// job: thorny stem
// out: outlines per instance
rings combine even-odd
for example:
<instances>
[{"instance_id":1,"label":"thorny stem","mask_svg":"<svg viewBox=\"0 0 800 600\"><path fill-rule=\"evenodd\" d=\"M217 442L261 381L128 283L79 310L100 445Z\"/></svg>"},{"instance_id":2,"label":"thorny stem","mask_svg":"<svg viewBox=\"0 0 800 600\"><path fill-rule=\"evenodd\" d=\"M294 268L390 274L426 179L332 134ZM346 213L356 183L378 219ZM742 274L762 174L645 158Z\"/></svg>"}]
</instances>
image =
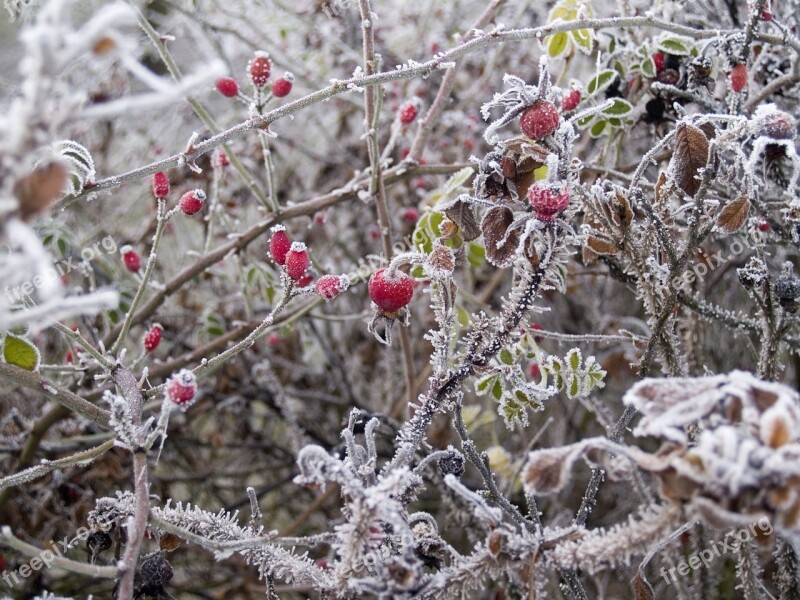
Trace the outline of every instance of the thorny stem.
<instances>
[{"instance_id":1,"label":"thorny stem","mask_svg":"<svg viewBox=\"0 0 800 600\"><path fill-rule=\"evenodd\" d=\"M78 332L71 329L60 323L54 322L52 326L82 348L89 354L105 369L109 371L114 368L114 363L101 354L95 347Z\"/></svg>"},{"instance_id":2,"label":"thorny stem","mask_svg":"<svg viewBox=\"0 0 800 600\"><path fill-rule=\"evenodd\" d=\"M726 31L697 29L648 16L636 17L580 20L556 23L540 27L503 31L495 31L474 38L425 62L410 67L337 81L322 89L280 106L259 117L250 119L221 132L194 146L192 151L174 155L122 174L102 179L87 187L81 193L69 196L53 204L53 209L58 210L91 193L116 187L148 175L193 161L221 144L339 94L345 93L353 87L369 87L429 74L436 70L450 67L451 62L461 57L492 45L542 38L549 35L581 29L599 30L624 27L650 27L700 40L733 34L739 30ZM800 40L755 32L754 39L781 46L788 45L800 53Z\"/></svg>"},{"instance_id":3,"label":"thorny stem","mask_svg":"<svg viewBox=\"0 0 800 600\"><path fill-rule=\"evenodd\" d=\"M141 445L133 450L134 506L134 515L128 519L126 529L127 539L122 560L122 568L124 572L119 584L118 600L133 600L134 580L139 553L143 541L149 513L149 489L146 451L141 446L144 441L144 434L141 430L143 403L144 399L133 374L121 365L117 365L112 373L115 384L127 402L132 425L137 437L136 442Z\"/></svg>"},{"instance_id":4,"label":"thorny stem","mask_svg":"<svg viewBox=\"0 0 800 600\"><path fill-rule=\"evenodd\" d=\"M378 86L366 89L364 94L365 116L365 127L367 131L367 142L372 176L369 191L375 198L383 250L386 259L391 261L393 250L391 224L379 150L377 134L379 116L378 107L378 96L382 89ZM359 7L362 25L364 69L367 76L375 75L377 65L374 46L374 28L373 17L369 0L359 0ZM410 335L405 327L400 327L399 335L406 392L406 404L410 405L414 399L414 366Z\"/></svg>"},{"instance_id":5,"label":"thorny stem","mask_svg":"<svg viewBox=\"0 0 800 600\"><path fill-rule=\"evenodd\" d=\"M179 209L175 208L166 213L165 200L158 198L157 221L157 226L147 264L138 289L125 316L116 340L111 349L110 353L114 356L119 352L124 342L128 332L133 322L134 315L137 308L143 297L156 263L159 246L168 221L175 213Z\"/></svg>"}]
</instances>

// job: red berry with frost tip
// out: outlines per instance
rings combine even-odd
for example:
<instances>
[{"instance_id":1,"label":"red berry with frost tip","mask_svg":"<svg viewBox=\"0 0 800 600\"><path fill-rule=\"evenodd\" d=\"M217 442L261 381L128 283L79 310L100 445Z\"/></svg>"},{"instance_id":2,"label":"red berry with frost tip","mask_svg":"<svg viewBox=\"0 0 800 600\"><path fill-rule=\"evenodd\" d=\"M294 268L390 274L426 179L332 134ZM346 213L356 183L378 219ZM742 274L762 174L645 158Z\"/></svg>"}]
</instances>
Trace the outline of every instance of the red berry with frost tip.
<instances>
[{"instance_id":1,"label":"red berry with frost tip","mask_svg":"<svg viewBox=\"0 0 800 600\"><path fill-rule=\"evenodd\" d=\"M176 405L184 410L190 406L196 398L197 390L197 385L196 378L193 372L187 369L183 369L178 373L173 375L167 383L166 389L168 398Z\"/></svg>"},{"instance_id":2,"label":"red berry with frost tip","mask_svg":"<svg viewBox=\"0 0 800 600\"><path fill-rule=\"evenodd\" d=\"M144 349L148 352L154 351L158 346L162 338L163 328L160 324L156 323L150 329L143 338L143 343Z\"/></svg>"},{"instance_id":3,"label":"red berry with frost tip","mask_svg":"<svg viewBox=\"0 0 800 600\"><path fill-rule=\"evenodd\" d=\"M529 188L528 195L528 199L534 210L535 216L541 221L550 222L559 214L565 210L569 204L570 196L566 187L556 188L534 185Z\"/></svg>"},{"instance_id":4,"label":"red berry with frost tip","mask_svg":"<svg viewBox=\"0 0 800 600\"><path fill-rule=\"evenodd\" d=\"M299 284L310 264L310 260L306 246L303 242L293 242L285 257L285 266L287 275L294 281ZM306 285L311 282L309 280Z\"/></svg>"},{"instance_id":5,"label":"red berry with frost tip","mask_svg":"<svg viewBox=\"0 0 800 600\"><path fill-rule=\"evenodd\" d=\"M140 271L141 267L141 259L139 254L129 245L124 245L120 250L124 264L129 271L135 273Z\"/></svg>"},{"instance_id":6,"label":"red berry with frost tip","mask_svg":"<svg viewBox=\"0 0 800 600\"><path fill-rule=\"evenodd\" d=\"M338 276L329 274L320 277L315 286L316 293L326 300L331 300L336 297L347 289L349 285L349 281L346 275L342 275Z\"/></svg>"},{"instance_id":7,"label":"red berry with frost tip","mask_svg":"<svg viewBox=\"0 0 800 600\"><path fill-rule=\"evenodd\" d=\"M219 79L215 82L215 86L218 92L224 96L229 98L237 96L239 91L239 86L235 79L228 77L224 77Z\"/></svg>"},{"instance_id":8,"label":"red berry with frost tip","mask_svg":"<svg viewBox=\"0 0 800 600\"><path fill-rule=\"evenodd\" d=\"M293 74L289 72L286 72L283 77L278 78L273 82L272 89L272 94L276 97L280 98L288 96L292 90L294 78Z\"/></svg>"},{"instance_id":9,"label":"red berry with frost tip","mask_svg":"<svg viewBox=\"0 0 800 600\"><path fill-rule=\"evenodd\" d=\"M581 94L580 90L576 89L571 89L562 99L562 110L566 112L574 110L579 104L581 100Z\"/></svg>"},{"instance_id":10,"label":"red berry with frost tip","mask_svg":"<svg viewBox=\"0 0 800 600\"><path fill-rule=\"evenodd\" d=\"M291 247L292 243L286 232L284 225L277 225L270 228L273 233L270 243L269 251L272 258L278 265L284 265L286 261L286 257Z\"/></svg>"},{"instance_id":11,"label":"red berry with frost tip","mask_svg":"<svg viewBox=\"0 0 800 600\"><path fill-rule=\"evenodd\" d=\"M254 57L249 61L247 69L250 80L254 88L259 89L263 88L266 84L269 78L271 70L271 62L268 53L261 51L257 51Z\"/></svg>"},{"instance_id":12,"label":"red berry with frost tip","mask_svg":"<svg viewBox=\"0 0 800 600\"><path fill-rule=\"evenodd\" d=\"M729 80L730 82L731 88L735 93L739 93L747 86L748 75L746 65L741 63L734 66L730 74Z\"/></svg>"},{"instance_id":13,"label":"red berry with frost tip","mask_svg":"<svg viewBox=\"0 0 800 600\"><path fill-rule=\"evenodd\" d=\"M411 277L399 270L390 275L387 269L380 269L371 276L368 283L368 292L371 299L382 312L391 315L408 305L412 298L414 289L414 281Z\"/></svg>"},{"instance_id":14,"label":"red berry with frost tip","mask_svg":"<svg viewBox=\"0 0 800 600\"><path fill-rule=\"evenodd\" d=\"M657 74L664 70L665 61L665 57L663 53L657 52L652 55L652 59L655 67L656 74Z\"/></svg>"},{"instance_id":15,"label":"red berry with frost tip","mask_svg":"<svg viewBox=\"0 0 800 600\"><path fill-rule=\"evenodd\" d=\"M556 106L552 102L543 99L539 99L531 106L524 110L520 118L520 125L524 134L531 138L538 140L542 139L555 132L558 127L559 121L559 112Z\"/></svg>"},{"instance_id":16,"label":"red berry with frost tip","mask_svg":"<svg viewBox=\"0 0 800 600\"><path fill-rule=\"evenodd\" d=\"M418 104L412 100L402 105L399 110L399 119L401 124L405 126L409 125L417 118L419 109Z\"/></svg>"},{"instance_id":17,"label":"red berry with frost tip","mask_svg":"<svg viewBox=\"0 0 800 600\"><path fill-rule=\"evenodd\" d=\"M199 212L203 207L206 199L206 195L204 191L200 189L196 189L187 192L180 198L179 205L181 211L185 214L189 216L193 215Z\"/></svg>"},{"instance_id":18,"label":"red berry with frost tip","mask_svg":"<svg viewBox=\"0 0 800 600\"><path fill-rule=\"evenodd\" d=\"M155 197L159 199L165 198L169 195L170 189L170 183L167 174L164 172L160 171L153 174L152 185L152 189Z\"/></svg>"}]
</instances>

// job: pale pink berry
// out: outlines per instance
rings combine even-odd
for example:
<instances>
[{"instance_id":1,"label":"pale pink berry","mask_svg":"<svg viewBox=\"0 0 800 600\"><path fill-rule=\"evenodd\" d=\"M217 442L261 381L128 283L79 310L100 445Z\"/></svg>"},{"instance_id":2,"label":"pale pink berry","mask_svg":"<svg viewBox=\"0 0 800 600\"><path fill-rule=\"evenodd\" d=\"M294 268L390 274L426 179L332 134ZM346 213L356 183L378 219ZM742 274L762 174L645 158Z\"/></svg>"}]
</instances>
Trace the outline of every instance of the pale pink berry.
<instances>
[{"instance_id":1,"label":"pale pink berry","mask_svg":"<svg viewBox=\"0 0 800 600\"><path fill-rule=\"evenodd\" d=\"M156 198L161 199L165 198L170 193L170 183L167 174L164 172L160 171L153 174L152 185L152 189Z\"/></svg>"},{"instance_id":2,"label":"pale pink berry","mask_svg":"<svg viewBox=\"0 0 800 600\"><path fill-rule=\"evenodd\" d=\"M565 94L562 100L562 110L566 112L574 110L579 104L581 100L581 91L577 89L572 89L566 94Z\"/></svg>"},{"instance_id":3,"label":"pale pink berry","mask_svg":"<svg viewBox=\"0 0 800 600\"><path fill-rule=\"evenodd\" d=\"M331 300L346 290L349 285L349 281L347 277L343 275L339 276L329 274L320 277L316 284L315 289L317 293L326 300Z\"/></svg>"},{"instance_id":4,"label":"pale pink berry","mask_svg":"<svg viewBox=\"0 0 800 600\"><path fill-rule=\"evenodd\" d=\"M528 199L534 210L535 215L539 220L547 222L552 221L554 217L565 210L569 204L570 196L566 187L556 188L534 185L529 188L528 195Z\"/></svg>"},{"instance_id":5,"label":"pale pink berry","mask_svg":"<svg viewBox=\"0 0 800 600\"><path fill-rule=\"evenodd\" d=\"M212 168L221 169L229 166L230 162L228 157L225 151L219 148L212 154L211 161Z\"/></svg>"},{"instance_id":6,"label":"pale pink berry","mask_svg":"<svg viewBox=\"0 0 800 600\"><path fill-rule=\"evenodd\" d=\"M247 70L251 82L254 88L259 89L263 88L266 84L269 78L271 70L271 62L268 53L261 51L257 51L254 57L249 61Z\"/></svg>"},{"instance_id":7,"label":"pale pink berry","mask_svg":"<svg viewBox=\"0 0 800 600\"><path fill-rule=\"evenodd\" d=\"M558 127L559 121L559 111L553 103L547 100L539 99L531 106L524 110L520 118L520 125L524 134L531 138L538 140L542 139L555 132Z\"/></svg>"},{"instance_id":8,"label":"pale pink berry","mask_svg":"<svg viewBox=\"0 0 800 600\"><path fill-rule=\"evenodd\" d=\"M204 191L200 189L196 189L187 192L180 198L179 205L181 211L185 214L190 216L195 214L202 210L206 199L206 195Z\"/></svg>"},{"instance_id":9,"label":"pale pink berry","mask_svg":"<svg viewBox=\"0 0 800 600\"><path fill-rule=\"evenodd\" d=\"M405 126L410 125L417 117L419 108L417 102L412 100L402 105L399 110L399 115L400 123Z\"/></svg>"},{"instance_id":10,"label":"pale pink berry","mask_svg":"<svg viewBox=\"0 0 800 600\"><path fill-rule=\"evenodd\" d=\"M291 93L293 85L294 78L293 73L287 72L282 76L274 81L272 87L272 94L276 97L281 98L287 96Z\"/></svg>"},{"instance_id":11,"label":"pale pink berry","mask_svg":"<svg viewBox=\"0 0 800 600\"><path fill-rule=\"evenodd\" d=\"M273 235L270 241L270 246L269 250L272 258L278 265L284 265L286 261L286 256L290 249L292 243L286 232L284 225L276 225L271 228Z\"/></svg>"},{"instance_id":12,"label":"pale pink berry","mask_svg":"<svg viewBox=\"0 0 800 600\"><path fill-rule=\"evenodd\" d=\"M141 268L141 259L139 254L129 245L124 245L120 250L124 264L130 272L138 272Z\"/></svg>"},{"instance_id":13,"label":"pale pink berry","mask_svg":"<svg viewBox=\"0 0 800 600\"><path fill-rule=\"evenodd\" d=\"M285 257L285 265L287 276L298 284L305 274L310 264L310 260L306 246L303 242L293 242Z\"/></svg>"},{"instance_id":14,"label":"pale pink berry","mask_svg":"<svg viewBox=\"0 0 800 600\"><path fill-rule=\"evenodd\" d=\"M163 328L160 324L156 323L151 328L145 335L143 338L143 343L144 349L148 352L154 351L158 346L162 338Z\"/></svg>"},{"instance_id":15,"label":"pale pink berry","mask_svg":"<svg viewBox=\"0 0 800 600\"><path fill-rule=\"evenodd\" d=\"M238 84L235 79L228 77L224 77L216 80L215 86L219 93L226 97L233 97L237 96L239 89Z\"/></svg>"},{"instance_id":16,"label":"pale pink berry","mask_svg":"<svg viewBox=\"0 0 800 600\"><path fill-rule=\"evenodd\" d=\"M381 312L392 315L409 304L412 298L414 289L414 280L402 271L396 270L391 276L386 269L380 269L371 276L368 283L368 292L371 299Z\"/></svg>"},{"instance_id":17,"label":"pale pink berry","mask_svg":"<svg viewBox=\"0 0 800 600\"><path fill-rule=\"evenodd\" d=\"M185 411L194 401L197 393L197 384L195 375L191 370L183 369L178 373L173 375L167 383L166 389L168 398L176 405Z\"/></svg>"}]
</instances>

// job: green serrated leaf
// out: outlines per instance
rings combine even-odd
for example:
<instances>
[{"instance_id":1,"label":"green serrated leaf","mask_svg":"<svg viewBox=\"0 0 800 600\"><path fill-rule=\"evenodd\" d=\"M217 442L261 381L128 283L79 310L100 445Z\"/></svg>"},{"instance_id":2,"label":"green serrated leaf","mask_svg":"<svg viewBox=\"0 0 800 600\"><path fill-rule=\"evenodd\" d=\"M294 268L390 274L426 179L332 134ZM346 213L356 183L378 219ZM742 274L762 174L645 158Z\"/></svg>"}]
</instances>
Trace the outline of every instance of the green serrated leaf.
<instances>
[{"instance_id":1,"label":"green serrated leaf","mask_svg":"<svg viewBox=\"0 0 800 600\"><path fill-rule=\"evenodd\" d=\"M581 362L581 355L579 350L573 347L566 356L566 360L569 367L573 372L577 372L579 370Z\"/></svg>"},{"instance_id":2,"label":"green serrated leaf","mask_svg":"<svg viewBox=\"0 0 800 600\"><path fill-rule=\"evenodd\" d=\"M596 115L593 114L582 117L576 121L576 123L579 129L584 129L590 125L593 121L595 116Z\"/></svg>"},{"instance_id":3,"label":"green serrated leaf","mask_svg":"<svg viewBox=\"0 0 800 600\"><path fill-rule=\"evenodd\" d=\"M592 96L603 91L608 88L617 76L617 72L612 69L607 69L602 71L596 76L592 78L587 86L587 93Z\"/></svg>"},{"instance_id":4,"label":"green serrated leaf","mask_svg":"<svg viewBox=\"0 0 800 600\"><path fill-rule=\"evenodd\" d=\"M485 395L493 386L496 382L498 375L495 373L493 373L482 377L475 382L475 387L476 393L480 396Z\"/></svg>"},{"instance_id":5,"label":"green serrated leaf","mask_svg":"<svg viewBox=\"0 0 800 600\"><path fill-rule=\"evenodd\" d=\"M663 52L670 54L685 56L690 54L693 43L687 38L672 36L671 37L667 37L657 42L657 47Z\"/></svg>"},{"instance_id":6,"label":"green serrated leaf","mask_svg":"<svg viewBox=\"0 0 800 600\"><path fill-rule=\"evenodd\" d=\"M566 388L567 395L571 398L578 396L580 390L579 379L577 375L570 375L568 378L568 384Z\"/></svg>"},{"instance_id":7,"label":"green serrated leaf","mask_svg":"<svg viewBox=\"0 0 800 600\"><path fill-rule=\"evenodd\" d=\"M492 388L492 394L495 400L499 401L503 394L503 386L501 381L499 377L494 381L495 382Z\"/></svg>"},{"instance_id":8,"label":"green serrated leaf","mask_svg":"<svg viewBox=\"0 0 800 600\"><path fill-rule=\"evenodd\" d=\"M632 105L628 102L620 98L613 98L613 104L601 110L603 114L620 116L618 115L624 115L632 111L633 109Z\"/></svg>"},{"instance_id":9,"label":"green serrated leaf","mask_svg":"<svg viewBox=\"0 0 800 600\"><path fill-rule=\"evenodd\" d=\"M3 348L3 356L6 363L16 366L29 371L36 371L40 363L40 354L38 350L30 341L25 338L8 333L5 337Z\"/></svg>"},{"instance_id":10,"label":"green serrated leaf","mask_svg":"<svg viewBox=\"0 0 800 600\"><path fill-rule=\"evenodd\" d=\"M547 37L545 43L549 56L553 58L559 57L564 54L569 46L569 36L563 32Z\"/></svg>"},{"instance_id":11,"label":"green serrated leaf","mask_svg":"<svg viewBox=\"0 0 800 600\"><path fill-rule=\"evenodd\" d=\"M643 75L649 78L654 78L656 75L656 69L655 64L652 58L653 57L649 57L641 63L641 71Z\"/></svg>"},{"instance_id":12,"label":"green serrated leaf","mask_svg":"<svg viewBox=\"0 0 800 600\"><path fill-rule=\"evenodd\" d=\"M417 223L412 239L415 246L423 253L430 253L433 247L433 241L440 236L439 227L444 218L444 214L440 212L426 212L421 217Z\"/></svg>"}]
</instances>

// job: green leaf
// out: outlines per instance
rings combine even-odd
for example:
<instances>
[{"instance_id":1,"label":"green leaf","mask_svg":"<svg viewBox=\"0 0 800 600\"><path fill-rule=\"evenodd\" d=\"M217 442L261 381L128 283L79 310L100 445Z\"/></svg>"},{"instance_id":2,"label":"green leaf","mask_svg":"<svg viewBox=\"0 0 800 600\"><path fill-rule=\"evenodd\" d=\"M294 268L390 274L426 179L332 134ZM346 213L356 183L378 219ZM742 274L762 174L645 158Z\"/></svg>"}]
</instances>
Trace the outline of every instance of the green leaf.
<instances>
[{"instance_id":1,"label":"green leaf","mask_svg":"<svg viewBox=\"0 0 800 600\"><path fill-rule=\"evenodd\" d=\"M6 363L16 366L29 371L36 371L40 363L40 354L37 348L27 339L8 333L5 338L3 349L3 356Z\"/></svg>"},{"instance_id":2,"label":"green leaf","mask_svg":"<svg viewBox=\"0 0 800 600\"><path fill-rule=\"evenodd\" d=\"M592 78L587 86L587 91L590 96L592 96L603 91L608 88L617 76L617 72L612 69L607 69L600 72L596 77Z\"/></svg>"},{"instance_id":3,"label":"green leaf","mask_svg":"<svg viewBox=\"0 0 800 600\"><path fill-rule=\"evenodd\" d=\"M604 132L608 125L608 122L604 120L599 120L591 127L590 131L590 135L595 138L600 137Z\"/></svg>"},{"instance_id":4,"label":"green leaf","mask_svg":"<svg viewBox=\"0 0 800 600\"><path fill-rule=\"evenodd\" d=\"M581 356L580 351L576 348L572 348L566 356L566 360L569 367L573 372L577 372L579 370L581 362Z\"/></svg>"},{"instance_id":5,"label":"green leaf","mask_svg":"<svg viewBox=\"0 0 800 600\"><path fill-rule=\"evenodd\" d=\"M549 56L556 58L565 53L569 45L569 36L563 32L548 37L545 42Z\"/></svg>"},{"instance_id":6,"label":"green leaf","mask_svg":"<svg viewBox=\"0 0 800 600\"><path fill-rule=\"evenodd\" d=\"M590 125L594 119L595 115L591 114L581 118L576 121L576 123L579 129L584 129Z\"/></svg>"},{"instance_id":7,"label":"green leaf","mask_svg":"<svg viewBox=\"0 0 800 600\"><path fill-rule=\"evenodd\" d=\"M571 375L567 378L567 382L566 390L567 394L570 398L574 398L578 395L580 390L579 379L577 375Z\"/></svg>"},{"instance_id":8,"label":"green leaf","mask_svg":"<svg viewBox=\"0 0 800 600\"><path fill-rule=\"evenodd\" d=\"M632 111L633 109L632 105L628 102L620 98L613 98L613 104L602 110L602 114L613 115L624 115Z\"/></svg>"},{"instance_id":9,"label":"green leaf","mask_svg":"<svg viewBox=\"0 0 800 600\"><path fill-rule=\"evenodd\" d=\"M461 306L456 306L456 320L461 327L465 327L469 325L470 316L468 312Z\"/></svg>"},{"instance_id":10,"label":"green leaf","mask_svg":"<svg viewBox=\"0 0 800 600\"><path fill-rule=\"evenodd\" d=\"M472 267L479 268L485 263L485 249L483 245L472 242L467 244L466 253L468 262Z\"/></svg>"},{"instance_id":11,"label":"green leaf","mask_svg":"<svg viewBox=\"0 0 800 600\"><path fill-rule=\"evenodd\" d=\"M591 53L593 42L593 34L592 30L585 29L570 31L571 38L580 51L586 54Z\"/></svg>"},{"instance_id":12,"label":"green leaf","mask_svg":"<svg viewBox=\"0 0 800 600\"><path fill-rule=\"evenodd\" d=\"M498 373L492 373L482 377L475 382L475 387L476 393L480 396L484 395L493 387L496 382L498 377Z\"/></svg>"},{"instance_id":13,"label":"green leaf","mask_svg":"<svg viewBox=\"0 0 800 600\"><path fill-rule=\"evenodd\" d=\"M514 359L512 353L508 349L504 348L500 352L498 356L500 362L506 365L514 365Z\"/></svg>"},{"instance_id":14,"label":"green leaf","mask_svg":"<svg viewBox=\"0 0 800 600\"><path fill-rule=\"evenodd\" d=\"M503 387L499 376L495 381L494 385L492 388L492 394L495 399L499 401L503 394Z\"/></svg>"},{"instance_id":15,"label":"green leaf","mask_svg":"<svg viewBox=\"0 0 800 600\"><path fill-rule=\"evenodd\" d=\"M693 45L690 39L677 36L671 36L662 39L656 43L658 49L665 53L684 56L690 54Z\"/></svg>"},{"instance_id":16,"label":"green leaf","mask_svg":"<svg viewBox=\"0 0 800 600\"><path fill-rule=\"evenodd\" d=\"M643 75L649 78L654 78L656 75L656 69L655 64L652 58L653 57L649 57L641 63L641 71Z\"/></svg>"},{"instance_id":17,"label":"green leaf","mask_svg":"<svg viewBox=\"0 0 800 600\"><path fill-rule=\"evenodd\" d=\"M433 247L433 241L440 236L439 227L444 218L444 214L440 212L426 212L421 217L417 223L412 239L415 246L422 252L427 254L430 253Z\"/></svg>"}]
</instances>

